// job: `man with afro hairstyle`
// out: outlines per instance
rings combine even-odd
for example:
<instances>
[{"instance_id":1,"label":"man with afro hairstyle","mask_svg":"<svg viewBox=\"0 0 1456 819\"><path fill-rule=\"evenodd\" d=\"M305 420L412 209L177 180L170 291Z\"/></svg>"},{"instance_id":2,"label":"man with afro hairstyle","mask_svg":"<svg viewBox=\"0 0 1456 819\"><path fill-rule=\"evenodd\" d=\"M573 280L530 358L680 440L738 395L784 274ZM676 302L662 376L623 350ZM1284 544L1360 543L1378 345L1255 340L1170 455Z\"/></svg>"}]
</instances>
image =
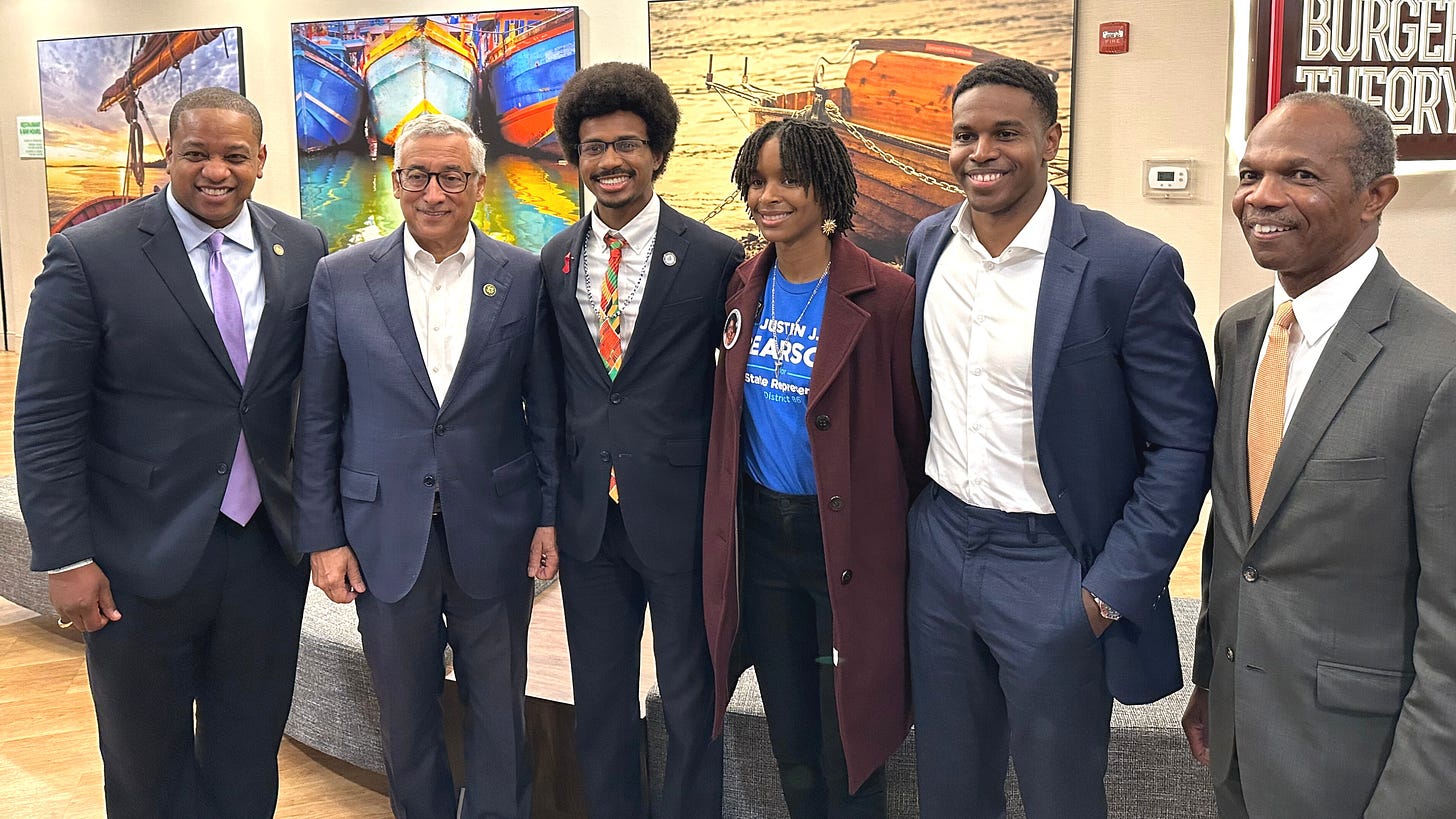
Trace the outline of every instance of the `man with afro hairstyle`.
<instances>
[{"instance_id":1,"label":"man with afro hairstyle","mask_svg":"<svg viewBox=\"0 0 1456 819\"><path fill-rule=\"evenodd\" d=\"M651 606L656 667L668 732L666 767L655 817L704 817L721 815L722 748L712 737L714 689L703 618L700 537L715 350L723 331L725 285L744 255L738 243L673 210L653 192L674 146L679 111L663 81L641 65L606 62L583 69L566 84L558 100L554 123L561 147L596 200L591 214L546 243L541 255L542 278L560 348L566 443L561 471L557 518L561 581L574 688L577 750L591 816L619 819L648 816L641 775L642 737L638 693L640 646L646 606Z\"/></svg>"}]
</instances>

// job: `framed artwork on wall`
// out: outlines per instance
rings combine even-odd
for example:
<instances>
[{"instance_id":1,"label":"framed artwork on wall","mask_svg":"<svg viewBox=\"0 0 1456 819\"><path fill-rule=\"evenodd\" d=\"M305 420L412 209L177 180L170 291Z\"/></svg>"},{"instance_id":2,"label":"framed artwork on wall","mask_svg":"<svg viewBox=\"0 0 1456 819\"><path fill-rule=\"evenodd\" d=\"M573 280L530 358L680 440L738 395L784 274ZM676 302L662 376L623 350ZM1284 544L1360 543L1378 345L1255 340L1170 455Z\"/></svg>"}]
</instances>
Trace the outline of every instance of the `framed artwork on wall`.
<instances>
[{"instance_id":1,"label":"framed artwork on wall","mask_svg":"<svg viewBox=\"0 0 1456 819\"><path fill-rule=\"evenodd\" d=\"M234 27L47 40L37 42L44 135L48 209L52 233L99 215L159 189L168 181L164 158L171 108L182 95L203 87L220 86L242 92L241 29Z\"/></svg>"},{"instance_id":2,"label":"framed artwork on wall","mask_svg":"<svg viewBox=\"0 0 1456 819\"><path fill-rule=\"evenodd\" d=\"M580 216L581 188L573 169L563 161L552 123L557 95L578 66L578 12L574 6L310 22L291 26L302 217L322 228L333 249L386 235L403 223L391 184L394 140L405 123L422 113L445 113L467 122L488 146L485 199L476 208L474 220L491 237L534 251Z\"/></svg>"},{"instance_id":3,"label":"framed artwork on wall","mask_svg":"<svg viewBox=\"0 0 1456 819\"><path fill-rule=\"evenodd\" d=\"M855 167L859 191L854 241L883 261L899 262L909 233L918 221L964 198L948 169L951 93L958 79L975 65L1000 56L1017 57L1047 69L1058 89L1062 144L1050 171L1053 184L1065 193L1070 179L1075 0L1026 0L1010 6L995 0L966 0L948 14L944 4L923 0L779 0L771 4L741 0L653 0L649 6L651 67L669 83L683 112L675 153L657 188L686 212L752 245L754 231L729 180L733 159L746 136L768 119L808 115L831 123L849 150Z\"/></svg>"},{"instance_id":4,"label":"framed artwork on wall","mask_svg":"<svg viewBox=\"0 0 1456 819\"><path fill-rule=\"evenodd\" d=\"M1248 126L1249 130L1282 98L1297 91L1321 91L1354 96L1380 109L1390 118L1396 132L1398 153L1402 160L1456 160L1456 4L1379 2L1366 4L1317 0L1255 0L1253 21L1254 57Z\"/></svg>"}]
</instances>

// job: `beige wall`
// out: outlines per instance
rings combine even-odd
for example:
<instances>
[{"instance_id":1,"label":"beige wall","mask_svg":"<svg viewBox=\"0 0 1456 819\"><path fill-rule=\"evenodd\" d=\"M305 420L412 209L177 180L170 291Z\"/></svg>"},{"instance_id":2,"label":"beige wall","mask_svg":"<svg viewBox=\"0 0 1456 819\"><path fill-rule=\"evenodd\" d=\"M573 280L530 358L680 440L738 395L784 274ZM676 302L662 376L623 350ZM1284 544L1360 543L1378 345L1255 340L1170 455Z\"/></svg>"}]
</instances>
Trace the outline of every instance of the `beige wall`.
<instances>
[{"instance_id":1,"label":"beige wall","mask_svg":"<svg viewBox=\"0 0 1456 819\"><path fill-rule=\"evenodd\" d=\"M1270 275L1253 265L1226 205L1232 190L1234 158L1225 138L1233 55L1230 43L1235 0L1079 0L1078 19L1073 198L1162 236L1181 251L1206 335L1220 309L1267 285ZM225 10L221 5L153 0L6 0L4 18L12 47L0 50L0 220L11 349L23 325L31 285L43 257L48 228L42 160L18 160L14 117L40 113L35 40L181 28L235 25L242 27L248 95L261 107L274 148L254 195L262 201L297 213L297 167L293 151L291 55L288 24L296 21L439 12L452 4L434 0L253 0ZM1386 217L1381 245L1403 273L1450 304L1456 304L1456 281L1429 260L1456 258L1456 170L1403 177L1402 190ZM647 60L647 8L645 0L575 0L581 11L583 61ZM1150 158L1184 158L1194 160L1194 197L1179 201L1150 200L1141 196L1141 161ZM1131 24L1131 53L1114 56L1097 54L1097 22L1123 19ZM458 8L520 7L528 0L486 0L453 4Z\"/></svg>"}]
</instances>

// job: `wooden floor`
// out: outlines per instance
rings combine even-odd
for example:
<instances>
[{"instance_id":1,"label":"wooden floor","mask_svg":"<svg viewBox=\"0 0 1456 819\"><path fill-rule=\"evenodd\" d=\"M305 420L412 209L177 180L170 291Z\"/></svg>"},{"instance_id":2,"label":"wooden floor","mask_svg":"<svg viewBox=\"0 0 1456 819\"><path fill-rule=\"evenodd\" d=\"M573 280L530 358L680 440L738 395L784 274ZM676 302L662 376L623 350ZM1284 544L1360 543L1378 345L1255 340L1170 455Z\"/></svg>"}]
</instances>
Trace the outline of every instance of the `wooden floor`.
<instances>
[{"instance_id":1,"label":"wooden floor","mask_svg":"<svg viewBox=\"0 0 1456 819\"><path fill-rule=\"evenodd\" d=\"M82 645L74 633L57 629L50 614L37 615L0 598L0 814L13 819L86 819L104 816L100 759ZM277 816L286 819L368 819L391 816L382 777L331 759L285 738L279 757L281 784ZM537 600L531 624L528 695L561 701L569 699L570 679L558 585L551 588ZM17 355L0 351L0 475L13 472L13 398ZM1200 537L1195 534L1175 572L1171 590L1175 597L1198 597ZM644 641L641 692L645 694L653 679L649 634Z\"/></svg>"}]
</instances>

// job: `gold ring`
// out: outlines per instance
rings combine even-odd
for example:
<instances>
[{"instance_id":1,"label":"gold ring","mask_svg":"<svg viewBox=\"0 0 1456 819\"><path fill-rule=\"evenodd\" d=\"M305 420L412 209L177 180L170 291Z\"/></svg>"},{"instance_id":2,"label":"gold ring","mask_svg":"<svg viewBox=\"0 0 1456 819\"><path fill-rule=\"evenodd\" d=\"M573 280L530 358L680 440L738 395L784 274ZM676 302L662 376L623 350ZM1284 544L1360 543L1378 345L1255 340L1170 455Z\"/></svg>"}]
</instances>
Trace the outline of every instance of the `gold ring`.
<instances>
[{"instance_id":1,"label":"gold ring","mask_svg":"<svg viewBox=\"0 0 1456 819\"><path fill-rule=\"evenodd\" d=\"M58 617L57 620L57 624L59 628L64 629L70 628L74 625L73 621L65 620L64 618Z\"/></svg>"}]
</instances>

